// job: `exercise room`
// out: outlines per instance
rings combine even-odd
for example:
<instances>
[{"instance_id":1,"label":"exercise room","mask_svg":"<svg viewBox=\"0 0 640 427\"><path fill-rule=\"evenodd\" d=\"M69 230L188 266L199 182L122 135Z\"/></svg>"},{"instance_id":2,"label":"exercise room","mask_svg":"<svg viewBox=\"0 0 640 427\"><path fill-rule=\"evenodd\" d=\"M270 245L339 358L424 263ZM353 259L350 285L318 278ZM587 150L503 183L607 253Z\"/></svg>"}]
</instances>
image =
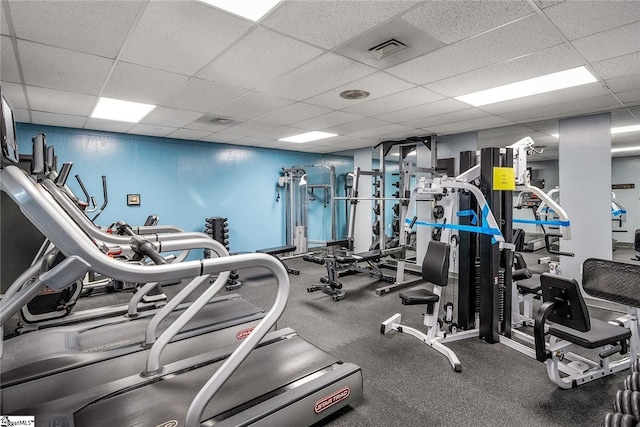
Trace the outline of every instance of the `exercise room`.
<instances>
[{"instance_id":1,"label":"exercise room","mask_svg":"<svg viewBox=\"0 0 640 427\"><path fill-rule=\"evenodd\" d=\"M563 426L634 427L640 420L640 2L632 0L4 0L0 1L0 199L0 424L10 426L284 427Z\"/></svg>"}]
</instances>

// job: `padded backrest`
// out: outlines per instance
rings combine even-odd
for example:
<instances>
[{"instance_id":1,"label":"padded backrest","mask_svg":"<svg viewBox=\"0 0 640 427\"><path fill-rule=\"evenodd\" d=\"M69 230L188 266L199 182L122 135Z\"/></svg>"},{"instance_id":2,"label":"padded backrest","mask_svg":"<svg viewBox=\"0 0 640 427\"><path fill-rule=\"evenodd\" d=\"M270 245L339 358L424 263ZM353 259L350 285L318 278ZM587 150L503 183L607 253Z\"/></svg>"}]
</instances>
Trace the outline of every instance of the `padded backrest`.
<instances>
[{"instance_id":1,"label":"padded backrest","mask_svg":"<svg viewBox=\"0 0 640 427\"><path fill-rule=\"evenodd\" d=\"M556 303L552 312L548 317L549 321L583 332L590 331L590 319L587 307L581 294L580 287L575 279L545 273L540 276L540 282L542 289L543 302L551 301Z\"/></svg>"},{"instance_id":2,"label":"padded backrest","mask_svg":"<svg viewBox=\"0 0 640 427\"><path fill-rule=\"evenodd\" d=\"M450 245L446 243L437 241L430 241L428 245L426 253L422 263L422 274L424 279L429 282L439 286L446 286L448 282L449 259L450 249Z\"/></svg>"},{"instance_id":3,"label":"padded backrest","mask_svg":"<svg viewBox=\"0 0 640 427\"><path fill-rule=\"evenodd\" d=\"M640 265L624 262L589 258L583 262L583 287L586 293L592 296L632 307L640 307Z\"/></svg>"}]
</instances>

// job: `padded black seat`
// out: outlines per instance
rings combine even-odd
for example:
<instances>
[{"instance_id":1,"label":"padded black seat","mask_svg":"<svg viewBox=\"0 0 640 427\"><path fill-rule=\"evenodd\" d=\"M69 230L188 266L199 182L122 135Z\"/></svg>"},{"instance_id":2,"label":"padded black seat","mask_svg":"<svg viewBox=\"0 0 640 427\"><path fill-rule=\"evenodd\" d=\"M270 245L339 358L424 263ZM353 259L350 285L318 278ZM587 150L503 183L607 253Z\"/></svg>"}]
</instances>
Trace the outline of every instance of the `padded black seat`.
<instances>
[{"instance_id":1,"label":"padded black seat","mask_svg":"<svg viewBox=\"0 0 640 427\"><path fill-rule=\"evenodd\" d=\"M419 288L399 293L403 305L416 305L434 303L439 301L439 297L432 292L425 288Z\"/></svg>"},{"instance_id":2,"label":"padded black seat","mask_svg":"<svg viewBox=\"0 0 640 427\"><path fill-rule=\"evenodd\" d=\"M284 245L286 246L281 246L277 247L267 248L256 250L256 253L264 253L272 255L280 254L284 253L293 252L297 249L295 245Z\"/></svg>"},{"instance_id":3,"label":"padded black seat","mask_svg":"<svg viewBox=\"0 0 640 427\"><path fill-rule=\"evenodd\" d=\"M534 275L527 279L517 281L517 287L519 292L523 294L537 294L541 292L540 275Z\"/></svg>"},{"instance_id":4,"label":"padded black seat","mask_svg":"<svg viewBox=\"0 0 640 427\"><path fill-rule=\"evenodd\" d=\"M608 344L613 345L623 340L631 338L631 330L618 325L614 325L597 319L591 318L590 320L591 328L588 332L581 332L574 329L563 326L559 324L551 324L548 332L552 335L578 345L585 348L594 349Z\"/></svg>"}]
</instances>

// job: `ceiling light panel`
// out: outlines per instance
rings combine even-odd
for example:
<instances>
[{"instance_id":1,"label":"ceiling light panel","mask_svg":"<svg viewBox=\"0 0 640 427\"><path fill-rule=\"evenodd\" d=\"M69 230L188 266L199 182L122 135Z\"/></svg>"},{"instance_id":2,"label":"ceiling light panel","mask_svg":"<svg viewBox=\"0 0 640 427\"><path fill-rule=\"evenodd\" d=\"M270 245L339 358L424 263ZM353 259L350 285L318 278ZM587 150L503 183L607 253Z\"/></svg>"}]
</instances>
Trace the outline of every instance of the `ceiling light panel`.
<instances>
[{"instance_id":1,"label":"ceiling light panel","mask_svg":"<svg viewBox=\"0 0 640 427\"><path fill-rule=\"evenodd\" d=\"M287 138L279 139L279 141L299 143L303 143L318 140L332 137L337 136L337 134L315 131L311 131L313 132L309 132L297 135L292 136Z\"/></svg>"},{"instance_id":2,"label":"ceiling light panel","mask_svg":"<svg viewBox=\"0 0 640 427\"><path fill-rule=\"evenodd\" d=\"M457 97L456 99L476 107L539 94L595 82L598 80L584 67L578 67L572 69L550 74L505 85Z\"/></svg>"},{"instance_id":3,"label":"ceiling light panel","mask_svg":"<svg viewBox=\"0 0 640 427\"><path fill-rule=\"evenodd\" d=\"M200 0L203 2L237 15L251 20L255 22L259 20L277 5L282 0Z\"/></svg>"},{"instance_id":4,"label":"ceiling light panel","mask_svg":"<svg viewBox=\"0 0 640 427\"><path fill-rule=\"evenodd\" d=\"M92 118L96 118L116 121L137 123L152 110L156 107L154 105L125 101L109 98L101 97L98 102L91 116Z\"/></svg>"}]
</instances>

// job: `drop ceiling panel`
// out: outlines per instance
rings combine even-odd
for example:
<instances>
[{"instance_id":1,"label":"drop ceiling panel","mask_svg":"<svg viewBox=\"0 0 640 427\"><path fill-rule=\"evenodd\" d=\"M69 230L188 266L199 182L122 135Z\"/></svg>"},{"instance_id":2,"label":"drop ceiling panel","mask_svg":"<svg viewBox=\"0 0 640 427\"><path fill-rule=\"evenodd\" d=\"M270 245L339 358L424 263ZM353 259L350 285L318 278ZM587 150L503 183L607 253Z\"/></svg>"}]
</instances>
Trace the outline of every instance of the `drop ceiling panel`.
<instances>
[{"instance_id":1,"label":"drop ceiling panel","mask_svg":"<svg viewBox=\"0 0 640 427\"><path fill-rule=\"evenodd\" d=\"M230 127L220 132L221 133L231 135L235 135L243 137L248 136L259 136L265 132L273 131L281 126L267 123L261 122L255 120L251 120L240 124L235 126Z\"/></svg>"},{"instance_id":2,"label":"drop ceiling panel","mask_svg":"<svg viewBox=\"0 0 640 427\"><path fill-rule=\"evenodd\" d=\"M416 87L411 89L400 92L380 98L355 105L344 109L343 111L366 116L378 116L387 112L407 108L440 100L445 97L421 87Z\"/></svg>"},{"instance_id":3,"label":"drop ceiling panel","mask_svg":"<svg viewBox=\"0 0 640 427\"><path fill-rule=\"evenodd\" d=\"M36 111L32 111L31 115L33 123L44 125L74 128L82 128L86 119L84 116L76 116L53 113Z\"/></svg>"},{"instance_id":4,"label":"drop ceiling panel","mask_svg":"<svg viewBox=\"0 0 640 427\"><path fill-rule=\"evenodd\" d=\"M148 5L134 32L128 39L121 53L121 60L181 74L193 75L206 65L251 27L250 23L196 1L152 1Z\"/></svg>"},{"instance_id":5,"label":"drop ceiling panel","mask_svg":"<svg viewBox=\"0 0 640 427\"><path fill-rule=\"evenodd\" d=\"M640 72L628 75L607 80L606 81L607 86L616 93L623 92L640 88Z\"/></svg>"},{"instance_id":6,"label":"drop ceiling panel","mask_svg":"<svg viewBox=\"0 0 640 427\"><path fill-rule=\"evenodd\" d=\"M109 58L115 59L133 24L140 9L145 6L146 2L140 1L70 1L64 2L42 1L10 1L9 5L11 16L18 38Z\"/></svg>"},{"instance_id":7,"label":"drop ceiling panel","mask_svg":"<svg viewBox=\"0 0 640 427\"><path fill-rule=\"evenodd\" d=\"M251 119L262 115L274 110L280 109L295 103L293 101L257 91L252 91L245 94L225 105L215 108L214 113L229 117L238 118Z\"/></svg>"},{"instance_id":8,"label":"drop ceiling panel","mask_svg":"<svg viewBox=\"0 0 640 427\"><path fill-rule=\"evenodd\" d=\"M18 39L18 48L20 55L25 84L29 85L94 95L98 94L113 64L113 60L87 54L25 41Z\"/></svg>"},{"instance_id":9,"label":"drop ceiling panel","mask_svg":"<svg viewBox=\"0 0 640 427\"><path fill-rule=\"evenodd\" d=\"M14 120L17 122L30 123L31 121L29 114L29 110L24 109L14 108Z\"/></svg>"},{"instance_id":10,"label":"drop ceiling panel","mask_svg":"<svg viewBox=\"0 0 640 427\"><path fill-rule=\"evenodd\" d=\"M306 103L298 102L289 106L270 112L259 117L260 121L284 125L287 125L298 122L330 112L330 109L308 104Z\"/></svg>"},{"instance_id":11,"label":"drop ceiling panel","mask_svg":"<svg viewBox=\"0 0 640 427\"><path fill-rule=\"evenodd\" d=\"M635 23L580 39L572 42L579 52L589 61L593 62L640 51L640 44L638 40L638 34L640 34L640 22ZM640 10L640 7L636 4L636 8Z\"/></svg>"},{"instance_id":12,"label":"drop ceiling panel","mask_svg":"<svg viewBox=\"0 0 640 427\"><path fill-rule=\"evenodd\" d=\"M121 122L117 121L108 120L93 118L88 118L85 123L84 128L87 129L97 130L111 132L125 133L134 126L134 123Z\"/></svg>"},{"instance_id":13,"label":"drop ceiling panel","mask_svg":"<svg viewBox=\"0 0 640 427\"><path fill-rule=\"evenodd\" d=\"M233 135L225 135L218 133L214 133L201 139L203 141L221 143L231 143L236 140L240 139L240 137Z\"/></svg>"},{"instance_id":14,"label":"drop ceiling panel","mask_svg":"<svg viewBox=\"0 0 640 427\"><path fill-rule=\"evenodd\" d=\"M640 73L640 52L629 54L593 63L593 67L600 76L605 79L609 79Z\"/></svg>"},{"instance_id":15,"label":"drop ceiling panel","mask_svg":"<svg viewBox=\"0 0 640 427\"><path fill-rule=\"evenodd\" d=\"M210 82L205 80L192 78L169 98L163 102L163 105L183 109L203 112L213 112L216 108L225 104L235 99L248 92L246 89L225 85L220 83Z\"/></svg>"},{"instance_id":16,"label":"drop ceiling panel","mask_svg":"<svg viewBox=\"0 0 640 427\"><path fill-rule=\"evenodd\" d=\"M506 112L500 115L509 120L520 122L553 118L574 116L619 108L620 106L616 99L611 95L606 95L588 99L578 99L568 102L550 104L536 108L511 112Z\"/></svg>"},{"instance_id":17,"label":"drop ceiling panel","mask_svg":"<svg viewBox=\"0 0 640 427\"><path fill-rule=\"evenodd\" d=\"M376 72L361 79L354 81L321 94L307 99L306 102L316 105L333 109L343 109L361 103L366 102L388 95L406 90L416 86L403 80L383 72ZM345 99L339 96L342 91L354 89L365 90L371 94L366 98L360 99Z\"/></svg>"},{"instance_id":18,"label":"drop ceiling panel","mask_svg":"<svg viewBox=\"0 0 640 427\"><path fill-rule=\"evenodd\" d=\"M27 103L22 85L15 83L9 83L3 81L1 87L3 92L8 99L14 109L28 109Z\"/></svg>"},{"instance_id":19,"label":"drop ceiling panel","mask_svg":"<svg viewBox=\"0 0 640 427\"><path fill-rule=\"evenodd\" d=\"M3 82L7 82L22 83L18 66L16 60L15 52L10 38L3 35L0 39L0 73Z\"/></svg>"},{"instance_id":20,"label":"drop ceiling panel","mask_svg":"<svg viewBox=\"0 0 640 427\"><path fill-rule=\"evenodd\" d=\"M321 129L324 131L341 135L349 134L355 132L374 129L375 128L379 129L381 127L389 124L389 122L382 121L370 118L362 118L362 119L351 121L340 125L332 126L327 128Z\"/></svg>"},{"instance_id":21,"label":"drop ceiling panel","mask_svg":"<svg viewBox=\"0 0 640 427\"><path fill-rule=\"evenodd\" d=\"M432 126L437 126L480 118L489 117L488 113L475 109L471 108L465 110L457 111L421 119L407 121L402 123L404 125L410 127L432 130Z\"/></svg>"},{"instance_id":22,"label":"drop ceiling panel","mask_svg":"<svg viewBox=\"0 0 640 427\"><path fill-rule=\"evenodd\" d=\"M173 127L162 126L158 125L151 125L139 123L134 125L131 129L127 132L131 134L147 135L149 136L164 137L168 135L177 129Z\"/></svg>"},{"instance_id":23,"label":"drop ceiling panel","mask_svg":"<svg viewBox=\"0 0 640 427\"><path fill-rule=\"evenodd\" d=\"M177 109L165 107L156 107L140 121L141 123L153 125L165 126L179 128L187 125L202 116L202 113Z\"/></svg>"},{"instance_id":24,"label":"drop ceiling panel","mask_svg":"<svg viewBox=\"0 0 640 427\"><path fill-rule=\"evenodd\" d=\"M426 85L427 88L444 95L453 97L524 80L584 65L584 60L569 46L562 44L527 55L472 71Z\"/></svg>"},{"instance_id":25,"label":"drop ceiling panel","mask_svg":"<svg viewBox=\"0 0 640 427\"><path fill-rule=\"evenodd\" d=\"M584 0L580 1L567 1L545 10L545 13L570 41L625 25L640 20L640 8L635 0Z\"/></svg>"},{"instance_id":26,"label":"drop ceiling panel","mask_svg":"<svg viewBox=\"0 0 640 427\"><path fill-rule=\"evenodd\" d=\"M418 84L425 84L534 52L562 43L562 39L558 36L556 31L542 18L537 15L532 15L515 22L495 29L466 40L458 42L436 51L387 69L389 73Z\"/></svg>"},{"instance_id":27,"label":"drop ceiling panel","mask_svg":"<svg viewBox=\"0 0 640 427\"><path fill-rule=\"evenodd\" d=\"M366 148L373 147L382 141L376 139L375 141L368 139L362 139L356 138L346 137L340 141L336 143L331 145L337 151L342 151L346 149L353 149Z\"/></svg>"},{"instance_id":28,"label":"drop ceiling panel","mask_svg":"<svg viewBox=\"0 0 640 427\"><path fill-rule=\"evenodd\" d=\"M263 28L258 27L197 74L200 78L245 88L252 89L288 72L318 56L325 51L310 45Z\"/></svg>"},{"instance_id":29,"label":"drop ceiling panel","mask_svg":"<svg viewBox=\"0 0 640 427\"><path fill-rule=\"evenodd\" d=\"M325 129L331 127L358 120L362 118L361 116L340 111L336 111L292 124L294 127L309 130Z\"/></svg>"},{"instance_id":30,"label":"drop ceiling panel","mask_svg":"<svg viewBox=\"0 0 640 427\"><path fill-rule=\"evenodd\" d=\"M302 100L355 80L361 79L365 76L374 73L375 69L344 57L328 52L304 65L258 88L258 90L293 100Z\"/></svg>"},{"instance_id":31,"label":"drop ceiling panel","mask_svg":"<svg viewBox=\"0 0 640 427\"><path fill-rule=\"evenodd\" d=\"M469 120L465 120L461 122L439 125L430 126L430 129L438 134L450 134L476 130L487 129L492 127L509 125L514 122L495 116L491 116L487 117Z\"/></svg>"},{"instance_id":32,"label":"drop ceiling panel","mask_svg":"<svg viewBox=\"0 0 640 427\"><path fill-rule=\"evenodd\" d=\"M466 109L470 108L469 105L453 99L443 99L443 100L408 108L395 111L390 113L386 113L375 116L376 118L392 122L406 122L413 120L422 119L428 117Z\"/></svg>"},{"instance_id":33,"label":"drop ceiling panel","mask_svg":"<svg viewBox=\"0 0 640 427\"><path fill-rule=\"evenodd\" d=\"M374 128L369 128L346 134L349 136L360 138L370 138L374 139L387 136L393 134L393 135L401 133L404 134L416 132L416 129L398 124L389 124Z\"/></svg>"},{"instance_id":34,"label":"drop ceiling panel","mask_svg":"<svg viewBox=\"0 0 640 427\"><path fill-rule=\"evenodd\" d=\"M97 102L97 96L80 94L31 86L26 86L27 94L31 108L36 111L78 116L89 116Z\"/></svg>"},{"instance_id":35,"label":"drop ceiling panel","mask_svg":"<svg viewBox=\"0 0 640 427\"><path fill-rule=\"evenodd\" d=\"M269 138L273 140L277 140L289 137L298 134L306 132L305 130L298 128L287 126L279 126L281 127L274 128L270 130L264 130L261 135L266 138Z\"/></svg>"},{"instance_id":36,"label":"drop ceiling panel","mask_svg":"<svg viewBox=\"0 0 640 427\"><path fill-rule=\"evenodd\" d=\"M102 93L102 96L124 100L151 104L156 105L160 103L168 97L188 80L187 76L182 75L123 62L118 62L109 78L107 83Z\"/></svg>"},{"instance_id":37,"label":"drop ceiling panel","mask_svg":"<svg viewBox=\"0 0 640 427\"><path fill-rule=\"evenodd\" d=\"M5 9L1 9L3 10L0 10L0 34L5 35L10 35L10 33L6 17ZM2 2L4 3L0 5L0 9L3 7L6 2Z\"/></svg>"},{"instance_id":38,"label":"drop ceiling panel","mask_svg":"<svg viewBox=\"0 0 640 427\"><path fill-rule=\"evenodd\" d=\"M367 30L381 24L415 5L415 2L407 1L294 1L287 1L263 20L262 24L290 36L327 49L331 49Z\"/></svg>"},{"instance_id":39,"label":"drop ceiling panel","mask_svg":"<svg viewBox=\"0 0 640 427\"><path fill-rule=\"evenodd\" d=\"M640 89L636 89L634 90L617 93L617 96L626 104L631 105L635 104L640 103Z\"/></svg>"},{"instance_id":40,"label":"drop ceiling panel","mask_svg":"<svg viewBox=\"0 0 640 427\"><path fill-rule=\"evenodd\" d=\"M426 2L402 16L401 18L425 32L437 38L445 44L451 44L531 14L536 11L524 0L512 0L508 2L492 1L432 1Z\"/></svg>"},{"instance_id":41,"label":"drop ceiling panel","mask_svg":"<svg viewBox=\"0 0 640 427\"><path fill-rule=\"evenodd\" d=\"M181 128L183 129L178 129L171 133L166 136L172 138L190 140L199 140L208 136L212 133L207 131L202 131L187 129Z\"/></svg>"}]
</instances>

